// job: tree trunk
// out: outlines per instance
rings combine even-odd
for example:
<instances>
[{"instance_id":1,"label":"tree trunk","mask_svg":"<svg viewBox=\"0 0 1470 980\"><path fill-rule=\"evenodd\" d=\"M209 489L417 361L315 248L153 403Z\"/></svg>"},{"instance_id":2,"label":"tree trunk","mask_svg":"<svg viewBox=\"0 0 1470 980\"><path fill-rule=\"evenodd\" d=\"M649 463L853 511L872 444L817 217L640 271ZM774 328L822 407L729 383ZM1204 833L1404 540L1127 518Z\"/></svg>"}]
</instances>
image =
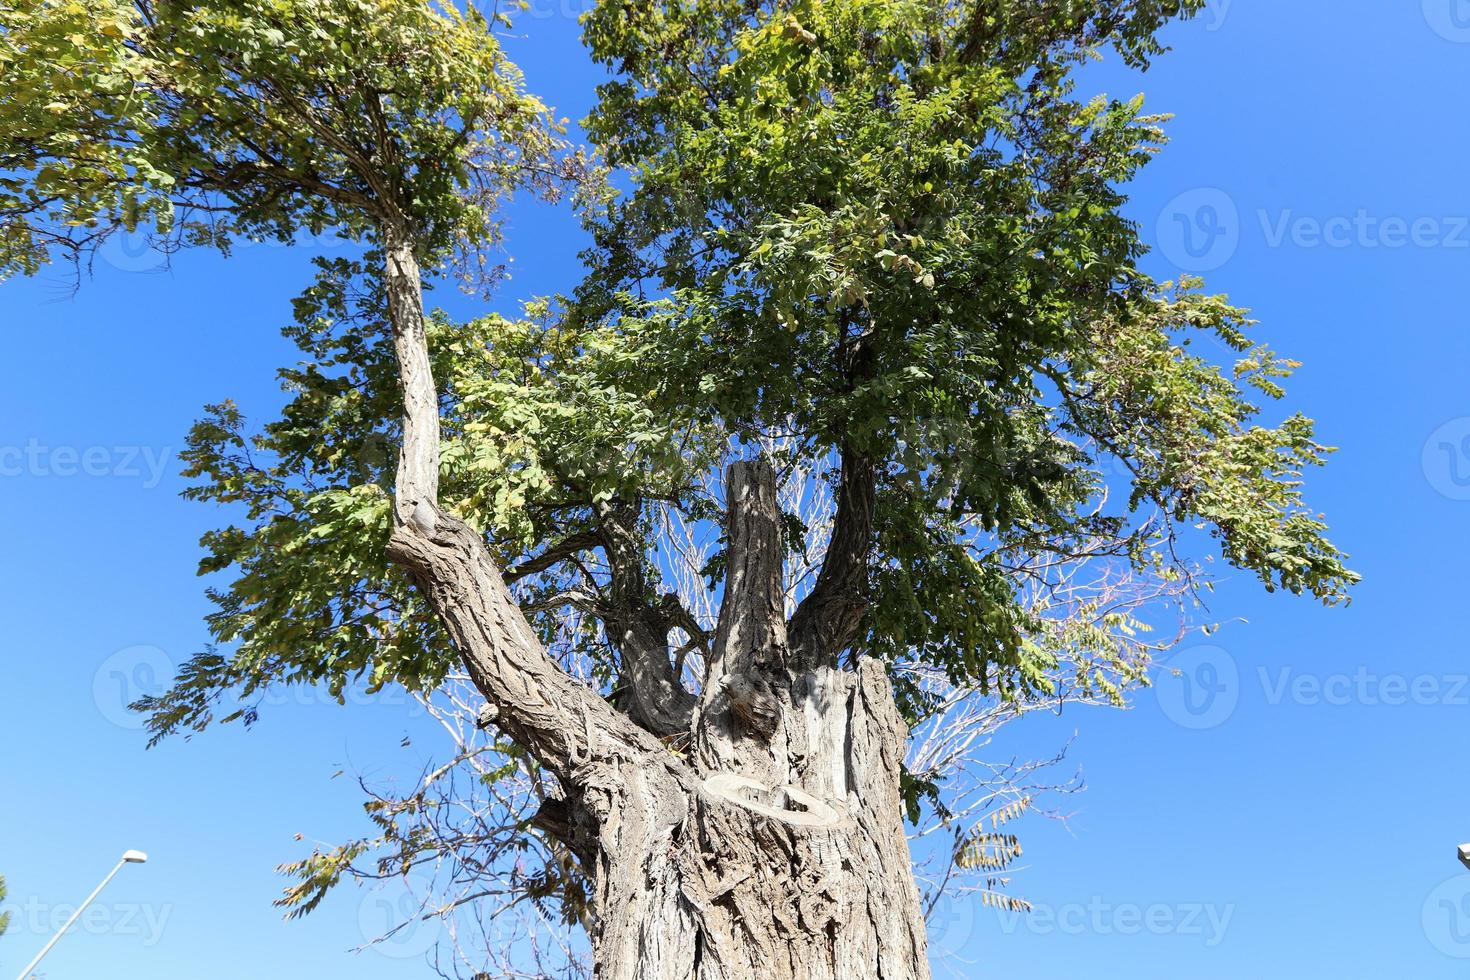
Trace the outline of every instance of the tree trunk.
<instances>
[{"instance_id":1,"label":"tree trunk","mask_svg":"<svg viewBox=\"0 0 1470 980\"><path fill-rule=\"evenodd\" d=\"M697 700L681 690L673 717L691 717L687 753L680 752L563 671L539 644L480 534L438 506L438 405L425 336L418 266L406 231L384 227L385 277L405 412L389 556L411 576L443 621L470 676L487 701L487 715L559 779L567 797L534 823L576 852L593 887L595 971L600 980L923 980L929 976L924 929L901 813L899 780L906 733L881 664L864 659L853 672L791 656L783 613L782 548L773 472L762 462L735 464L727 482L730 540L725 594L703 691ZM832 607L850 620L845 599Z\"/></svg>"},{"instance_id":2,"label":"tree trunk","mask_svg":"<svg viewBox=\"0 0 1470 980\"><path fill-rule=\"evenodd\" d=\"M924 929L900 807L899 770L906 734L881 665L864 659L855 673L825 668L803 675L777 697L784 705L769 766L786 772L784 781L774 785L724 770L705 771L692 793L630 766L610 780L616 787L597 810L597 851L591 872L597 899L596 975L603 980L918 980L929 977Z\"/></svg>"},{"instance_id":3,"label":"tree trunk","mask_svg":"<svg viewBox=\"0 0 1470 980\"><path fill-rule=\"evenodd\" d=\"M726 484L729 547L724 596L704 687L693 722L688 760L694 779L684 784L630 765L604 774L580 802L590 815L584 862L596 888L596 975L603 980L917 980L928 977L925 934L901 812L900 771L907 734L881 663L864 658L853 672L826 666L794 671L784 615L783 554L775 475L760 461L732 465Z\"/></svg>"}]
</instances>

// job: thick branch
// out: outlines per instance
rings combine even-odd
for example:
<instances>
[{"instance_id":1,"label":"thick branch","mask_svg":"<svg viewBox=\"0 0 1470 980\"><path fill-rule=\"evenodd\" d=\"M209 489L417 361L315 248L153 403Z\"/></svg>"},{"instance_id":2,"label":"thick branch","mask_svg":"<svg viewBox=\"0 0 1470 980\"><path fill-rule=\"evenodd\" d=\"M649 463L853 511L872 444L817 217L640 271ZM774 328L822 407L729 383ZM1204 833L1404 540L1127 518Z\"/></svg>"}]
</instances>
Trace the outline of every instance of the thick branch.
<instances>
[{"instance_id":1,"label":"thick branch","mask_svg":"<svg viewBox=\"0 0 1470 980\"><path fill-rule=\"evenodd\" d=\"M960 34L960 43L959 58L962 63L972 63L978 60L985 52L993 37L993 25L989 21L995 17L992 0L977 0L971 13Z\"/></svg>"},{"instance_id":2,"label":"thick branch","mask_svg":"<svg viewBox=\"0 0 1470 980\"><path fill-rule=\"evenodd\" d=\"M683 687L670 659L669 630L662 607L652 603L644 572L644 551L637 533L638 505L634 502L621 506L601 505L598 512L602 540L611 572L609 611L603 622L610 638L618 647L622 659L621 685L630 702L631 714L642 726L661 736L687 732L697 699Z\"/></svg>"},{"instance_id":3,"label":"thick branch","mask_svg":"<svg viewBox=\"0 0 1470 980\"><path fill-rule=\"evenodd\" d=\"M711 768L730 769L744 753L738 748L744 735L768 740L780 724L780 706L775 691L788 680L788 653L784 615L783 542L774 470L766 460L733 463L726 472L728 546L725 588L701 701L699 743L702 763Z\"/></svg>"},{"instance_id":4,"label":"thick branch","mask_svg":"<svg viewBox=\"0 0 1470 980\"><path fill-rule=\"evenodd\" d=\"M686 642L674 653L674 671L676 676L681 676L685 656L694 649L702 649L707 657L712 636L709 632L702 628L697 619L684 605L676 593L666 593L661 597L659 607L662 617L663 628L669 633L680 629L687 637Z\"/></svg>"},{"instance_id":5,"label":"thick branch","mask_svg":"<svg viewBox=\"0 0 1470 980\"><path fill-rule=\"evenodd\" d=\"M383 235L389 307L404 403L403 438L394 502L394 529L388 547L389 557L406 570L444 623L472 681L496 711L498 726L572 787L593 761L642 757L648 765L665 767L677 779L687 779L679 762L654 738L561 669L543 648L509 590L482 537L461 520L439 511L437 500L439 453L439 414L424 325L420 272L407 230L385 226Z\"/></svg>"},{"instance_id":6,"label":"thick branch","mask_svg":"<svg viewBox=\"0 0 1470 980\"><path fill-rule=\"evenodd\" d=\"M725 589L716 630L711 669L731 673L786 667L787 639L784 620L783 541L774 471L768 461L762 460L736 462L727 469L726 482L728 537Z\"/></svg>"},{"instance_id":7,"label":"thick branch","mask_svg":"<svg viewBox=\"0 0 1470 980\"><path fill-rule=\"evenodd\" d=\"M597 536L589 532L585 532L572 535L558 544L551 547L539 555L507 570L504 576L507 583L513 583L528 576L544 571L582 551L592 549L600 543Z\"/></svg>"},{"instance_id":8,"label":"thick branch","mask_svg":"<svg viewBox=\"0 0 1470 980\"><path fill-rule=\"evenodd\" d=\"M438 399L431 368L422 301L422 279L411 236L406 228L386 226L384 236L386 289L403 401L403 438L396 483L394 509L396 525L412 524L424 531L432 531L437 507L440 445Z\"/></svg>"},{"instance_id":9,"label":"thick branch","mask_svg":"<svg viewBox=\"0 0 1470 980\"><path fill-rule=\"evenodd\" d=\"M821 666L835 666L839 655L857 639L863 616L867 611L868 568L873 536L875 489L875 476L872 461L850 450L843 451L833 532L818 578L813 588L794 613L788 629L794 667L801 672Z\"/></svg>"}]
</instances>

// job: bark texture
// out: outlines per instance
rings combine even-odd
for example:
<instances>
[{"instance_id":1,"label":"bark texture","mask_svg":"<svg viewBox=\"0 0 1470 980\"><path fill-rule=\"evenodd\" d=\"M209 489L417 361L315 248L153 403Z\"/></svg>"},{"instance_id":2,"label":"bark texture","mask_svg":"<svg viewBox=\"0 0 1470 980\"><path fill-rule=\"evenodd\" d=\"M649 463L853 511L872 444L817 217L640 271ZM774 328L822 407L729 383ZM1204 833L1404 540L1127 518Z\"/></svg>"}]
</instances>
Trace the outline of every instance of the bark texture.
<instances>
[{"instance_id":1,"label":"bark texture","mask_svg":"<svg viewBox=\"0 0 1470 980\"><path fill-rule=\"evenodd\" d=\"M786 781L774 785L719 770L706 775L690 793L656 773L626 772L601 812L595 880L599 920L597 975L608 980L813 980L867 978L918 980L929 976L924 929L899 807L898 775L905 734L880 664L865 660L855 673L824 669L799 677L784 694L795 711L783 717L779 731Z\"/></svg>"},{"instance_id":2,"label":"bark texture","mask_svg":"<svg viewBox=\"0 0 1470 980\"><path fill-rule=\"evenodd\" d=\"M485 723L498 725L559 778L565 795L534 824L567 843L593 884L596 975L603 980L922 980L929 976L924 929L901 813L899 781L906 734L882 665L865 659L848 671L836 669L831 645L853 628L853 562L860 561L872 503L860 461L845 478L836 567L800 625L805 655L793 659L783 613L782 550L774 473L761 461L735 464L727 478L729 540L726 594L708 658L710 670L698 697L680 687L667 642L674 612L646 601L637 561L624 562L611 588L643 603L642 614L608 621L610 636L621 637L626 679L637 692L625 713L564 672L542 648L478 532L437 507L438 407L425 338L418 269L407 240L384 229L387 288L406 413L389 556L408 572L443 621L472 679L486 698ZM605 513L599 538L615 568L618 548L628 548L617 513ZM662 736L687 733L688 752L676 752Z\"/></svg>"}]
</instances>

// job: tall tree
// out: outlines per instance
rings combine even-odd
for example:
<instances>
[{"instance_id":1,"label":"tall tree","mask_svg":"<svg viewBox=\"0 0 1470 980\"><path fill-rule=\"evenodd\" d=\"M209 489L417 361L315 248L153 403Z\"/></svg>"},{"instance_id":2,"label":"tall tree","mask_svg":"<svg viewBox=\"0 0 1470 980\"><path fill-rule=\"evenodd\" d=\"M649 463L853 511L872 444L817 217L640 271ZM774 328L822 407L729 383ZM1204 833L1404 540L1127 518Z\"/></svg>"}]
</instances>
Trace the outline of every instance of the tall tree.
<instances>
[{"instance_id":1,"label":"tall tree","mask_svg":"<svg viewBox=\"0 0 1470 980\"><path fill-rule=\"evenodd\" d=\"M1244 312L1187 284L1153 284L1135 266L1145 247L1120 212L1123 186L1163 139L1140 103L1073 97L1075 67L1108 48L1135 66L1161 51L1156 32L1203 0L831 0L599 3L584 22L591 53L614 70L588 126L608 164L632 177L629 195L591 194L592 272L567 302L462 324L423 314L424 275L493 279L496 204L518 186L546 193L592 174L566 146L474 11L414 0L216 0L122 5L72 0L0 0L0 270L32 271L57 250L81 255L111 229L153 221L165 246L333 227L368 243L363 260L325 263L291 331L310 359L285 377L297 395L281 418L252 435L228 402L195 428L188 457L199 497L244 505L244 523L208 536L205 571L234 571L209 625L221 645L187 663L171 693L149 702L156 737L209 724L222 702L274 683L400 683L420 691L461 670L484 699L481 720L532 767L545 798L529 822L563 868L556 887L590 930L599 977L927 977L924 928L903 822L939 799L934 781L903 771L907 727L937 706L922 671L1014 700L1051 692L1063 651L1084 649L1073 683L1108 694L1129 647L1064 600L1073 630L1049 631L1033 600L1054 565L1090 557L1159 581L1187 579L1175 528L1206 527L1229 561L1276 587L1338 603L1353 577L1300 497L1299 474L1326 454L1300 415L1266 426L1246 391L1274 398L1292 365L1247 339ZM681 602L654 526L664 519L720 526L720 550L698 570L719 605L711 623ZM797 469L829 475L832 521L813 530L781 504L782 479ZM343 872L343 854L308 861L295 902L309 908ZM1187 346L1204 333L1240 354L1218 366ZM1126 504L1101 506L1112 460L1126 468ZM805 581L789 577L813 534L825 545ZM565 648L586 652L590 677L565 669ZM391 478L372 456L384 443L398 450Z\"/></svg>"}]
</instances>

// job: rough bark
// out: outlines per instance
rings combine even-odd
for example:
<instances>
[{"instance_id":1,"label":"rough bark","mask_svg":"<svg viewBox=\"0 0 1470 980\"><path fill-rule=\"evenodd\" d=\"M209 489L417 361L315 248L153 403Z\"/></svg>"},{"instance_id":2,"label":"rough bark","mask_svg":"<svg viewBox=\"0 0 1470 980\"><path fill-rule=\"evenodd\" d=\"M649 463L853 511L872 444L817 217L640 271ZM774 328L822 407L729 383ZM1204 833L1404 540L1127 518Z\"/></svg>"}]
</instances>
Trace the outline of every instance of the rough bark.
<instances>
[{"instance_id":1,"label":"rough bark","mask_svg":"<svg viewBox=\"0 0 1470 980\"><path fill-rule=\"evenodd\" d=\"M855 641L868 606L868 560L872 545L875 498L875 474L871 460L850 448L843 449L833 532L816 584L794 613L789 631L794 660L803 669L835 665L838 655Z\"/></svg>"},{"instance_id":2,"label":"rough bark","mask_svg":"<svg viewBox=\"0 0 1470 980\"><path fill-rule=\"evenodd\" d=\"M730 566L706 684L697 706L673 697L661 709L639 708L659 726L690 725L690 750L684 756L560 669L541 647L479 533L437 506L438 412L424 329L418 268L409 239L389 228L384 235L388 298L403 391L405 436L400 462L389 556L405 569L442 619L471 678L488 701L483 722L499 726L559 777L565 794L535 820L540 831L562 837L593 884L596 975L603 980L922 980L928 976L923 925L900 809L899 778L906 733L881 664L865 659L854 670L793 669L783 621L780 530L773 473L763 462L737 464L728 475ZM643 641L654 692L670 671L666 633Z\"/></svg>"},{"instance_id":3,"label":"rough bark","mask_svg":"<svg viewBox=\"0 0 1470 980\"><path fill-rule=\"evenodd\" d=\"M864 659L855 673L824 668L795 678L781 696L786 707L769 769L785 776L772 783L700 766L702 778L694 792L681 794L654 775L633 772L601 819L597 861L592 870L600 919L596 943L597 976L606 980L918 980L929 977L924 929L899 805L899 766L906 736L881 665Z\"/></svg>"},{"instance_id":4,"label":"rough bark","mask_svg":"<svg viewBox=\"0 0 1470 980\"><path fill-rule=\"evenodd\" d=\"M475 685L496 710L497 724L564 780L573 784L579 767L614 756L652 756L655 763L670 756L658 740L564 672L544 650L514 598L480 534L438 507L439 416L423 318L421 277L409 235L390 227L384 233L386 288L404 403L403 439L395 488L394 525L388 555L408 572L443 621Z\"/></svg>"}]
</instances>

